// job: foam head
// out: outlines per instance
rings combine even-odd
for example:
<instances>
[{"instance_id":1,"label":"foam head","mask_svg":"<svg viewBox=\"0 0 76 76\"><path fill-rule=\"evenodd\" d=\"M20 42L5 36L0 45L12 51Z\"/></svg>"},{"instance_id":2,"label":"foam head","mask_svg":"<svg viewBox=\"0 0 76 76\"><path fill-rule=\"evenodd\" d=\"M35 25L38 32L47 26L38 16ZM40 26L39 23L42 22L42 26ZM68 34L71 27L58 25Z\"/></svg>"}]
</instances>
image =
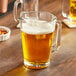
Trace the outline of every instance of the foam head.
<instances>
[{"instance_id":1,"label":"foam head","mask_svg":"<svg viewBox=\"0 0 76 76\"><path fill-rule=\"evenodd\" d=\"M47 34L53 32L54 32L55 28L55 23L51 22L44 21L36 19L30 19L32 18L28 19L25 19L25 23L24 21L21 26L22 26L21 31L22 31L28 34Z\"/></svg>"}]
</instances>

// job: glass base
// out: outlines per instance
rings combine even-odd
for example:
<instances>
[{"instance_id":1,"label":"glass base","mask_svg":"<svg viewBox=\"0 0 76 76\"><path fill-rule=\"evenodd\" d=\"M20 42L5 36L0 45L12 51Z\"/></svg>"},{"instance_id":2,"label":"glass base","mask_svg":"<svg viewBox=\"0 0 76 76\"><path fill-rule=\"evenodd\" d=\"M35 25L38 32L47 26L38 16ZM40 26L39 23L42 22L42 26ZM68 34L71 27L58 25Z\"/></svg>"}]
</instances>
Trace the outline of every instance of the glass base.
<instances>
[{"instance_id":1,"label":"glass base","mask_svg":"<svg viewBox=\"0 0 76 76\"><path fill-rule=\"evenodd\" d=\"M24 65L26 68L33 69L41 69L45 68L49 66L50 62L44 63L37 63L33 62L32 64L32 62L28 62L24 61Z\"/></svg>"},{"instance_id":2,"label":"glass base","mask_svg":"<svg viewBox=\"0 0 76 76\"><path fill-rule=\"evenodd\" d=\"M63 22L64 23L70 28L76 28L76 21L74 20L64 19Z\"/></svg>"}]
</instances>

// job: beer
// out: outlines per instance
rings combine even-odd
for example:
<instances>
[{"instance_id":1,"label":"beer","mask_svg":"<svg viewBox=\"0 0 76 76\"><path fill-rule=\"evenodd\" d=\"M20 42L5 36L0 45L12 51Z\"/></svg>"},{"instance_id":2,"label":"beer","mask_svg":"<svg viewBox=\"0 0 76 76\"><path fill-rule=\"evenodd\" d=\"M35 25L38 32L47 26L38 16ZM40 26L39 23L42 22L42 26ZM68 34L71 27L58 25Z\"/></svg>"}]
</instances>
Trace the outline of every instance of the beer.
<instances>
[{"instance_id":1,"label":"beer","mask_svg":"<svg viewBox=\"0 0 76 76\"><path fill-rule=\"evenodd\" d=\"M32 20L27 23L23 23L21 31L22 41L23 54L24 58L24 62L25 66L26 66L32 67L30 66L31 64L33 69L34 68L38 68L36 69L41 68L47 67L45 65L49 64L50 57L52 44L54 33L54 27L53 29L50 25L50 23L43 21L36 20L35 22ZM43 67L39 66L42 65L43 65Z\"/></svg>"},{"instance_id":2,"label":"beer","mask_svg":"<svg viewBox=\"0 0 76 76\"><path fill-rule=\"evenodd\" d=\"M76 20L76 0L70 0L70 18L72 18L72 20Z\"/></svg>"}]
</instances>

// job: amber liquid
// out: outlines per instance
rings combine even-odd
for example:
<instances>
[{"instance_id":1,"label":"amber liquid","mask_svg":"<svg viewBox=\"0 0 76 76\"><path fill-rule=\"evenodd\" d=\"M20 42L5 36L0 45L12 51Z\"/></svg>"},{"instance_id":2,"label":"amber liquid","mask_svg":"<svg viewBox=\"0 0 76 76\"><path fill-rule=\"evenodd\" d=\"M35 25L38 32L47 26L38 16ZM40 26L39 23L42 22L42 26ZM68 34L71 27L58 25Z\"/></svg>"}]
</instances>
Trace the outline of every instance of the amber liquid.
<instances>
[{"instance_id":1,"label":"amber liquid","mask_svg":"<svg viewBox=\"0 0 76 76\"><path fill-rule=\"evenodd\" d=\"M27 62L30 64L36 65L35 64L39 65L44 64L49 62L50 58L52 44L54 33L44 34L38 35L34 34L36 35L28 34L27 34L23 32L21 32L22 38L22 42L23 52L24 60L25 64ZM32 68L34 68L33 66Z\"/></svg>"},{"instance_id":2,"label":"amber liquid","mask_svg":"<svg viewBox=\"0 0 76 76\"><path fill-rule=\"evenodd\" d=\"M70 17L72 20L76 20L76 0L70 0Z\"/></svg>"}]
</instances>

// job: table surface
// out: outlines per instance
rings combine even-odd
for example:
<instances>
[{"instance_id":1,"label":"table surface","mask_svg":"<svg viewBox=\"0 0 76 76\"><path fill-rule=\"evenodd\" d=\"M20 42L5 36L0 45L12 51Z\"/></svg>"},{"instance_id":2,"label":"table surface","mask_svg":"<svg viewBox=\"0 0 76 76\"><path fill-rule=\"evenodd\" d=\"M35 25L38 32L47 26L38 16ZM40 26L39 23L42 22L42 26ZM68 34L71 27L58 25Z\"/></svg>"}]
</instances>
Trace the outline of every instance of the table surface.
<instances>
[{"instance_id":1,"label":"table surface","mask_svg":"<svg viewBox=\"0 0 76 76\"><path fill-rule=\"evenodd\" d=\"M8 41L0 42L0 76L76 76L76 28L71 29L67 27L67 26L63 24L62 27L62 31L61 35L62 33L61 42L61 46L59 50L53 53L52 53L51 57L50 66L47 68L39 70L30 70L26 68L24 68L23 63L22 51L21 44L20 30L16 28L16 27L18 23L15 22L13 18L13 13L11 12L5 16L1 18L0 19L0 25L3 25L9 27L11 30L12 31L10 39L6 40ZM39 10L42 11L47 11L52 13L56 15L58 19L59 20L63 21L63 18L61 14L61 0L40 0L39 6Z\"/></svg>"}]
</instances>

